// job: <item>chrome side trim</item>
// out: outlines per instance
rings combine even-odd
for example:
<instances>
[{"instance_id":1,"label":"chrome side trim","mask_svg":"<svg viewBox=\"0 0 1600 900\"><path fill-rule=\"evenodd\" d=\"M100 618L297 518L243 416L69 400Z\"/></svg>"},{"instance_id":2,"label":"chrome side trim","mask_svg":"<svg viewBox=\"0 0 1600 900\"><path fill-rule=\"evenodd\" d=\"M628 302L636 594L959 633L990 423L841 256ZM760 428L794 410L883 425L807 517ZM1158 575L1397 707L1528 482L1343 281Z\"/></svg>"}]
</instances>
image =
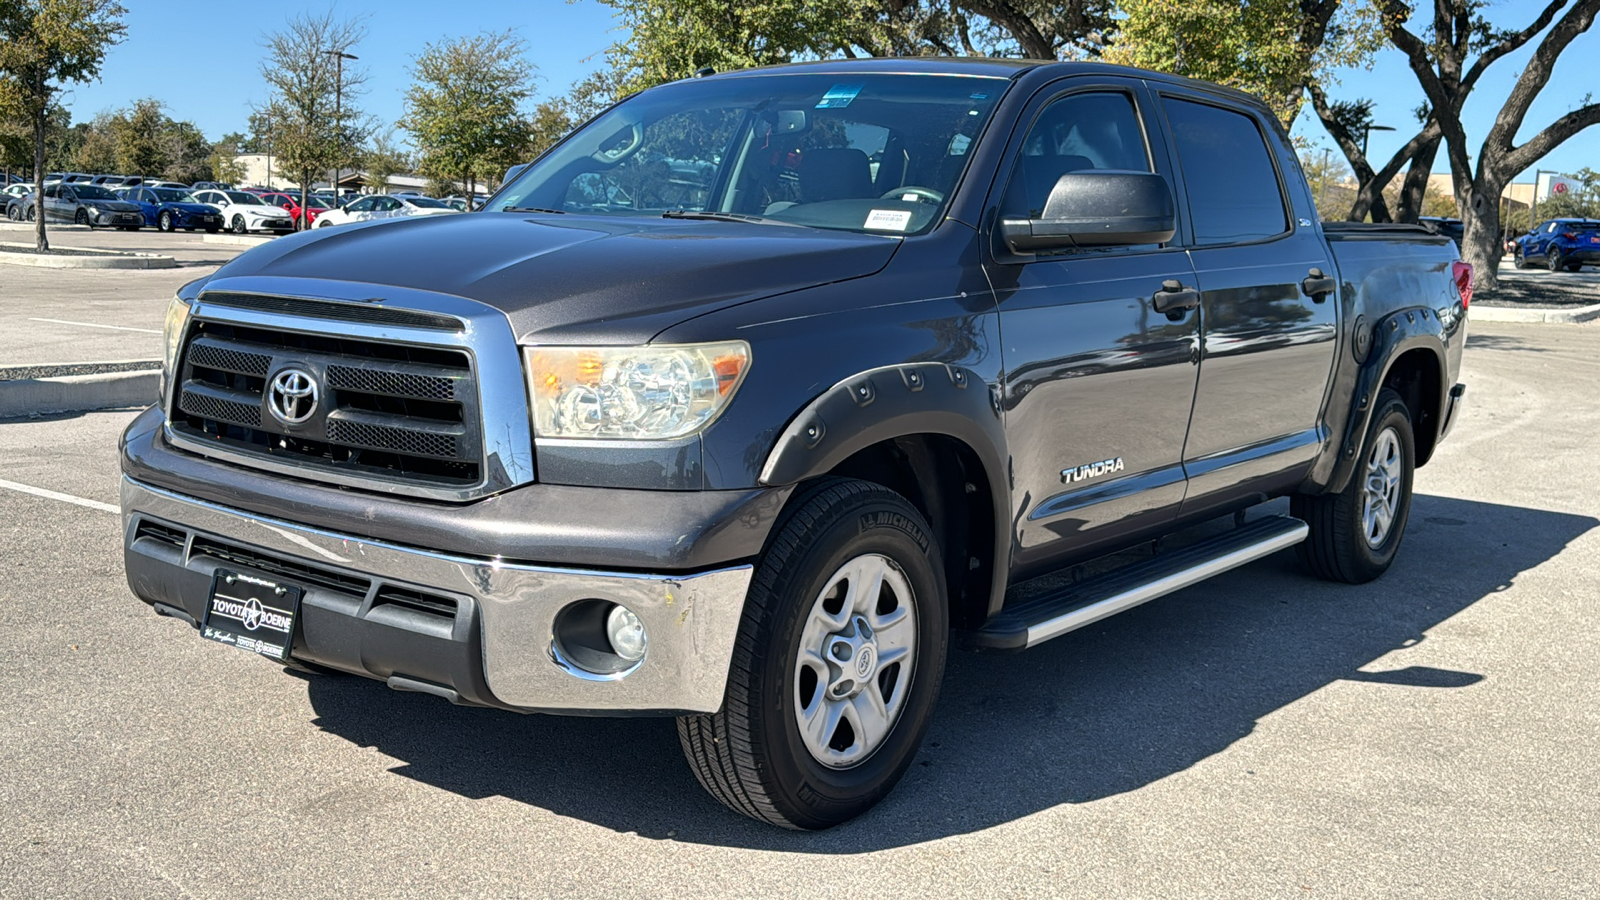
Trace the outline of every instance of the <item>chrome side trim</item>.
<instances>
[{"instance_id":1,"label":"chrome side trim","mask_svg":"<svg viewBox=\"0 0 1600 900\"><path fill-rule=\"evenodd\" d=\"M1298 522L1295 527L1255 543L1207 560L1190 568L1129 589L1047 620L1028 626L1025 647L1031 647L1149 601L1193 585L1227 571L1301 542L1308 536L1309 528L1305 522Z\"/></svg>"},{"instance_id":2,"label":"chrome side trim","mask_svg":"<svg viewBox=\"0 0 1600 900\"><path fill-rule=\"evenodd\" d=\"M517 340L504 313L485 304L455 296L406 288L350 282L262 276L221 277L209 280L191 306L190 325L199 320L239 324L307 334L326 334L332 327L348 337L396 344L463 349L472 358L479 399L484 453L482 481L469 488L433 487L403 481L397 482L272 460L203 442L175 432L169 425L175 388L169 385L165 405L164 437L173 446L244 467L379 492L444 500L470 500L531 482L535 479L531 421L529 416L525 377ZM205 302L208 292L304 298L319 298L353 304L375 304L449 315L466 323L462 331L453 333L435 329L310 318Z\"/></svg>"},{"instance_id":3,"label":"chrome side trim","mask_svg":"<svg viewBox=\"0 0 1600 900\"><path fill-rule=\"evenodd\" d=\"M124 476L121 491L124 533L130 536L136 519L151 518L316 565L343 568L379 579L392 579L475 598L482 619L485 678L495 697L509 705L545 710L640 712L657 711L712 712L720 708L752 568L746 565L690 575L619 573L507 563L493 558L469 558L379 542L254 515L145 485ZM650 635L650 653L625 676L607 680L577 677L552 657L553 621L558 611L571 602L594 597L624 604L642 619Z\"/></svg>"}]
</instances>

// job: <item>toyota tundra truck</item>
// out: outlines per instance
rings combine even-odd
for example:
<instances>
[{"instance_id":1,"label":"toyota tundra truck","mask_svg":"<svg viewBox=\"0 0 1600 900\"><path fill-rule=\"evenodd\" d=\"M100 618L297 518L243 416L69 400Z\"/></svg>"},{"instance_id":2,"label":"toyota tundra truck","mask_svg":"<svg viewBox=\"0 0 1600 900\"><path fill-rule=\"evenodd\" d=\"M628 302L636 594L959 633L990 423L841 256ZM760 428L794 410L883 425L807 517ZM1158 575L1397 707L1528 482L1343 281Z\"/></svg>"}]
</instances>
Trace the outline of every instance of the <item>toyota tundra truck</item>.
<instances>
[{"instance_id":1,"label":"toyota tundra truck","mask_svg":"<svg viewBox=\"0 0 1600 900\"><path fill-rule=\"evenodd\" d=\"M1393 564L1409 519L1414 469L1428 462L1458 415L1471 274L1449 240L1416 227L1321 224L1289 139L1266 106L1246 94L1172 76L1097 64L974 59L831 61L706 75L642 91L606 110L525 168L478 213L305 232L255 248L179 291L167 312L162 396L127 428L121 451L126 578L140 600L215 641L309 671L354 673L455 703L551 714L672 717L697 780L730 809L779 826L818 830L851 819L886 796L914 759L934 711L949 650L1018 651L1291 546L1312 577L1369 582ZM1086 577L1034 580L1073 566Z\"/></svg>"}]
</instances>

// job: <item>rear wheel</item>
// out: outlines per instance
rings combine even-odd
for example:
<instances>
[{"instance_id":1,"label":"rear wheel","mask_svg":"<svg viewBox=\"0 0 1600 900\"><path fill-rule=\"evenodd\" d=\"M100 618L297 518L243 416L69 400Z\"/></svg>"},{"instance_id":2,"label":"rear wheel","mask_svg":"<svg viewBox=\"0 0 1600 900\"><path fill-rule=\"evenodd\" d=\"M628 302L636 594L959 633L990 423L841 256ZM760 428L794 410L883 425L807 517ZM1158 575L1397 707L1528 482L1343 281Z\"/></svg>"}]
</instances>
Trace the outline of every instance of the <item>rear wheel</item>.
<instances>
[{"instance_id":1,"label":"rear wheel","mask_svg":"<svg viewBox=\"0 0 1600 900\"><path fill-rule=\"evenodd\" d=\"M1350 583L1365 583L1382 575L1395 559L1409 518L1415 463L1414 437L1409 411L1397 393L1385 388L1380 395L1362 447L1360 462L1344 491L1337 494L1293 496L1290 514L1307 522L1311 529L1307 539L1295 548L1302 564L1319 578Z\"/></svg>"},{"instance_id":2,"label":"rear wheel","mask_svg":"<svg viewBox=\"0 0 1600 900\"><path fill-rule=\"evenodd\" d=\"M887 795L911 764L928 726L944 670L948 622L939 551L921 514L897 493L870 483L842 479L823 482L797 498L757 568L746 602L721 711L678 718L679 741L698 780L718 801L752 818L795 829L824 829L856 817Z\"/></svg>"},{"instance_id":3,"label":"rear wheel","mask_svg":"<svg viewBox=\"0 0 1600 900\"><path fill-rule=\"evenodd\" d=\"M1552 247L1547 250L1546 261L1549 271L1554 272L1561 271L1565 266L1565 261L1561 250L1557 247Z\"/></svg>"}]
</instances>

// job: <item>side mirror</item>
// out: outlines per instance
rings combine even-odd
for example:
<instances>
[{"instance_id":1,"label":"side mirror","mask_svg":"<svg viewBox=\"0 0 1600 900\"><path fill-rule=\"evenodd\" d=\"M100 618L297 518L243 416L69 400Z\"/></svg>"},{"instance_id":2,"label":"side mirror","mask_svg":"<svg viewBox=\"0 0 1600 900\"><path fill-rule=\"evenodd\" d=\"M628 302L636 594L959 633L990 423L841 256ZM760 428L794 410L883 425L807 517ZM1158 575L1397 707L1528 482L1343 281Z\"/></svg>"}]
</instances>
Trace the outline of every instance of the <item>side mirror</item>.
<instances>
[{"instance_id":1,"label":"side mirror","mask_svg":"<svg viewBox=\"0 0 1600 900\"><path fill-rule=\"evenodd\" d=\"M1063 174L1053 188L1038 219L1005 218L1000 221L1000 231L1011 250L1023 254L1052 249L1164 243L1172 239L1177 227L1173 194L1162 177L1153 173L1115 170L1088 170Z\"/></svg>"}]
</instances>

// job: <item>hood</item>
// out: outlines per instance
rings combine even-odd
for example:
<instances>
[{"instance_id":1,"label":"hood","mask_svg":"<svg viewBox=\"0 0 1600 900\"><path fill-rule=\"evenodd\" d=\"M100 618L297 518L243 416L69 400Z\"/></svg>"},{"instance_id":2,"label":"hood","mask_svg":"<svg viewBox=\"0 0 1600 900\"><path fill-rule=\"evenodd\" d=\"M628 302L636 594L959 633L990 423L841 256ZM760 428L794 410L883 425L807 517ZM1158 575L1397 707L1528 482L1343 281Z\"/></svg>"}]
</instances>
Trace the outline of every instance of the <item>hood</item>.
<instances>
[{"instance_id":1,"label":"hood","mask_svg":"<svg viewBox=\"0 0 1600 900\"><path fill-rule=\"evenodd\" d=\"M213 214L217 212L217 207L208 204L184 202L164 202L159 204L161 208L196 214Z\"/></svg>"},{"instance_id":2,"label":"hood","mask_svg":"<svg viewBox=\"0 0 1600 900\"><path fill-rule=\"evenodd\" d=\"M84 205L116 212L141 212L140 206L133 202L122 200L85 199L79 202Z\"/></svg>"},{"instance_id":3,"label":"hood","mask_svg":"<svg viewBox=\"0 0 1600 900\"><path fill-rule=\"evenodd\" d=\"M340 280L425 290L476 300L506 312L516 335L528 342L642 344L673 324L717 309L789 291L873 274L885 266L902 241L896 237L749 223L556 215L528 216L497 212L415 217L307 231L248 251L221 268L212 280L246 276Z\"/></svg>"}]
</instances>

